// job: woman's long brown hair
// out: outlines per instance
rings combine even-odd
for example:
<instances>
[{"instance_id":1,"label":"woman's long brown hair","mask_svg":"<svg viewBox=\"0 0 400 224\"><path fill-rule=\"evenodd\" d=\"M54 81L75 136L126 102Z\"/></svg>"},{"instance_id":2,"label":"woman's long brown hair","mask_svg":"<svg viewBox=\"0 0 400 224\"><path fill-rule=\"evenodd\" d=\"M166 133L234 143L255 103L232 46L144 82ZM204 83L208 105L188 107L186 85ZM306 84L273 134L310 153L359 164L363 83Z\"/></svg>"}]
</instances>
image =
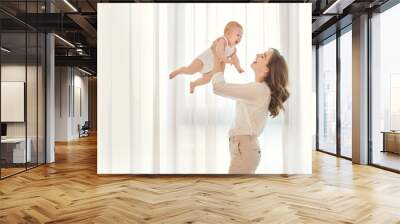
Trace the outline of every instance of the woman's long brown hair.
<instances>
[{"instance_id":1,"label":"woman's long brown hair","mask_svg":"<svg viewBox=\"0 0 400 224\"><path fill-rule=\"evenodd\" d=\"M278 50L272 48L273 53L269 62L267 66L269 69L269 73L267 76L265 81L269 87L271 91L271 99L269 107L270 116L275 117L278 115L281 110L284 110L284 106L283 104L289 97L289 93L287 88L288 84L288 67L286 61L283 57Z\"/></svg>"}]
</instances>

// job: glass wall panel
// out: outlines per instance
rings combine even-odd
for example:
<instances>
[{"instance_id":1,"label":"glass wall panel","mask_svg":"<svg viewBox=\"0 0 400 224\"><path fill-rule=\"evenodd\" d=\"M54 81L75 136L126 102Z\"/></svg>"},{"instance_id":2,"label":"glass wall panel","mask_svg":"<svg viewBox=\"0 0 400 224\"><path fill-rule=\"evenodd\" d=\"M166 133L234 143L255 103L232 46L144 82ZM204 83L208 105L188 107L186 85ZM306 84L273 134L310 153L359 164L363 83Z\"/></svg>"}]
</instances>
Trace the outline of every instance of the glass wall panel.
<instances>
[{"instance_id":1,"label":"glass wall panel","mask_svg":"<svg viewBox=\"0 0 400 224\"><path fill-rule=\"evenodd\" d=\"M27 142L30 143L31 152L31 161L27 164L28 168L32 167L37 166L38 162L38 137L37 139L38 131L38 90L37 86L38 74L38 36L36 30L27 29ZM38 13L39 6L37 1L28 1L27 6L25 11L28 13ZM33 20L38 17L34 17L29 20L34 23L38 22Z\"/></svg>"},{"instance_id":2,"label":"glass wall panel","mask_svg":"<svg viewBox=\"0 0 400 224\"><path fill-rule=\"evenodd\" d=\"M350 158L352 157L352 34L351 30L341 35L340 40L340 110L341 132L341 155Z\"/></svg>"},{"instance_id":3,"label":"glass wall panel","mask_svg":"<svg viewBox=\"0 0 400 224\"><path fill-rule=\"evenodd\" d=\"M371 97L371 115L372 159L372 163L378 165L397 170L400 170L400 73L400 64L398 58L398 54L400 51L400 33L397 28L400 20L400 3L384 12L373 16L371 20L372 38L372 52Z\"/></svg>"},{"instance_id":4,"label":"glass wall panel","mask_svg":"<svg viewBox=\"0 0 400 224\"><path fill-rule=\"evenodd\" d=\"M37 67L38 59L38 51L37 47L38 43L38 37L36 32L28 32L27 35L27 84L27 121L27 135L28 149L29 147L31 152L30 154L31 158L27 165L29 168L37 165L38 151L38 143L37 139L38 129L38 90L37 86L38 72L38 65Z\"/></svg>"},{"instance_id":5,"label":"glass wall panel","mask_svg":"<svg viewBox=\"0 0 400 224\"><path fill-rule=\"evenodd\" d=\"M312 104L313 108L311 109L312 111L312 115L313 121L312 119L313 133L313 140L312 138L313 144L313 150L317 149L316 148L316 135L317 137L316 128L316 104L316 95L317 97L316 89L317 85L316 74L317 76L316 67L316 63L317 56L316 51L316 47L314 44L312 47L312 90Z\"/></svg>"},{"instance_id":6,"label":"glass wall panel","mask_svg":"<svg viewBox=\"0 0 400 224\"><path fill-rule=\"evenodd\" d=\"M318 98L318 148L321 150L332 153L336 153L336 39L333 40L319 46L318 51Z\"/></svg>"},{"instance_id":7,"label":"glass wall panel","mask_svg":"<svg viewBox=\"0 0 400 224\"><path fill-rule=\"evenodd\" d=\"M0 147L0 179L36 166L45 163L45 63L46 57L45 46L46 44L45 35L39 31L8 15L0 12L0 37L1 55L0 59L1 103L0 109L1 113L1 131L2 137ZM27 13L43 13L45 9L44 5L45 1L1 1L0 6L15 14Z\"/></svg>"},{"instance_id":8,"label":"glass wall panel","mask_svg":"<svg viewBox=\"0 0 400 224\"><path fill-rule=\"evenodd\" d=\"M29 162L31 157L31 151L25 149L30 147L26 140L26 107L25 103L26 93L26 72L27 68L26 63L26 36L24 31L17 33L1 33L1 88L1 123L2 127L1 154L1 172L2 178L22 171L26 169L26 162Z\"/></svg>"},{"instance_id":9,"label":"glass wall panel","mask_svg":"<svg viewBox=\"0 0 400 224\"><path fill-rule=\"evenodd\" d=\"M38 136L38 164L42 164L45 163L45 106L45 86L46 88L45 81L46 81L45 76L45 69L46 61L45 63L46 57L45 46L46 42L44 33L39 33L38 36L39 40L38 41L38 75L37 79L38 83Z\"/></svg>"}]
</instances>

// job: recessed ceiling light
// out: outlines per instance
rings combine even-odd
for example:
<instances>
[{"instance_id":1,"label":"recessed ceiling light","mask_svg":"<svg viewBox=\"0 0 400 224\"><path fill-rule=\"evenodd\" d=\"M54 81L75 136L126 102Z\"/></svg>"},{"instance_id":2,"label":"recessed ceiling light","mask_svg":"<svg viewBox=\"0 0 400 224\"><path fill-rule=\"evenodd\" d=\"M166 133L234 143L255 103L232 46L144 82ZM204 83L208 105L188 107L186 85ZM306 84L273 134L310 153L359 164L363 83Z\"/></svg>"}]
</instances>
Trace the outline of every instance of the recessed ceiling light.
<instances>
[{"instance_id":1,"label":"recessed ceiling light","mask_svg":"<svg viewBox=\"0 0 400 224\"><path fill-rule=\"evenodd\" d=\"M1 47L1 51L3 51L7 53L10 53L12 51L4 47Z\"/></svg>"},{"instance_id":2,"label":"recessed ceiling light","mask_svg":"<svg viewBox=\"0 0 400 224\"><path fill-rule=\"evenodd\" d=\"M75 48L75 45L74 45L65 39L60 36L56 34L53 35L68 45L74 48Z\"/></svg>"},{"instance_id":3,"label":"recessed ceiling light","mask_svg":"<svg viewBox=\"0 0 400 224\"><path fill-rule=\"evenodd\" d=\"M356 0L337 0L327 8L322 14L342 14L344 9L354 2Z\"/></svg>"},{"instance_id":4,"label":"recessed ceiling light","mask_svg":"<svg viewBox=\"0 0 400 224\"><path fill-rule=\"evenodd\" d=\"M78 67L78 71L79 70L84 73L89 75L92 76L92 74L87 71L82 69Z\"/></svg>"},{"instance_id":5,"label":"recessed ceiling light","mask_svg":"<svg viewBox=\"0 0 400 224\"><path fill-rule=\"evenodd\" d=\"M64 1L73 11L78 12L78 10L69 2L67 1L69 0L64 0Z\"/></svg>"}]
</instances>

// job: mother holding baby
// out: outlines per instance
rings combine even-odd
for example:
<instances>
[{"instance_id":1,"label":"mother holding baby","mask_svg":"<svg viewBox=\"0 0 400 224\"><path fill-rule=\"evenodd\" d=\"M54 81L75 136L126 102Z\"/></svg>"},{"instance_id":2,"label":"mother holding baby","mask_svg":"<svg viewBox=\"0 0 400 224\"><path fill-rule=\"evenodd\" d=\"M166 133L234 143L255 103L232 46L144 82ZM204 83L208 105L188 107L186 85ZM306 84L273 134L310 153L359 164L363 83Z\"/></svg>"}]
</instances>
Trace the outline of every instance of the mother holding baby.
<instances>
[{"instance_id":1,"label":"mother holding baby","mask_svg":"<svg viewBox=\"0 0 400 224\"><path fill-rule=\"evenodd\" d=\"M231 98L236 101L236 112L234 122L229 132L229 143L231 159L230 162L229 173L234 174L246 174L255 173L261 157L261 152L257 138L263 131L268 115L275 118L284 108L283 103L288 99L289 93L287 89L288 81L288 68L285 60L278 50L274 49L270 49L262 54L257 54L255 59L251 66L255 74L255 81L247 84L234 84L225 82L223 73L225 64L215 57L214 63L213 76L212 81L214 93L221 96Z\"/></svg>"},{"instance_id":2,"label":"mother holding baby","mask_svg":"<svg viewBox=\"0 0 400 224\"><path fill-rule=\"evenodd\" d=\"M275 49L271 49L262 54L257 54L255 60L251 65L255 75L255 81L247 84L233 84L225 82L223 73L226 63L234 64L239 73L244 72L240 66L235 47L240 41L242 36L242 26L234 21L230 21L226 26L224 30L224 36L216 39L210 48L209 48L188 66L174 70L170 75L171 79L180 74L192 75L198 72L203 73L202 77L191 83L189 92L193 93L196 86L203 85L212 80L214 93L218 95L236 100L236 113L234 123L229 133L230 151L231 157L229 173L255 173L261 157L261 152L257 138L263 131L266 121L268 115L275 117L284 109L283 104L289 97L289 93L287 89L288 81L288 70L286 62L283 56Z\"/></svg>"}]
</instances>

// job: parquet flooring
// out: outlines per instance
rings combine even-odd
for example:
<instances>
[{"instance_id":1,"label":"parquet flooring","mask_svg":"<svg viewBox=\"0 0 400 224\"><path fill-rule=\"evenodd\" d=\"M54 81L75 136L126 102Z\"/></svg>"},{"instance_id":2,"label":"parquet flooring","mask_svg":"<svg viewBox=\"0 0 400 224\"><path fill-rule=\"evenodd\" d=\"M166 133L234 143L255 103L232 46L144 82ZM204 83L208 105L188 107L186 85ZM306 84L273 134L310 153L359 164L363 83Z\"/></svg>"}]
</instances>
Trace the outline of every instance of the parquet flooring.
<instances>
[{"instance_id":1,"label":"parquet flooring","mask_svg":"<svg viewBox=\"0 0 400 224\"><path fill-rule=\"evenodd\" d=\"M14 174L25 170L25 167L21 168L1 168L1 173L2 177L6 177Z\"/></svg>"},{"instance_id":2,"label":"parquet flooring","mask_svg":"<svg viewBox=\"0 0 400 224\"><path fill-rule=\"evenodd\" d=\"M400 223L400 175L368 166L354 165L349 161L318 152L313 153L313 175L218 176L191 175L169 176L97 176L96 171L96 140L94 136L67 143L56 144L56 163L42 166L18 175L0 181L0 223L214 223L372 223Z\"/></svg>"}]
</instances>

